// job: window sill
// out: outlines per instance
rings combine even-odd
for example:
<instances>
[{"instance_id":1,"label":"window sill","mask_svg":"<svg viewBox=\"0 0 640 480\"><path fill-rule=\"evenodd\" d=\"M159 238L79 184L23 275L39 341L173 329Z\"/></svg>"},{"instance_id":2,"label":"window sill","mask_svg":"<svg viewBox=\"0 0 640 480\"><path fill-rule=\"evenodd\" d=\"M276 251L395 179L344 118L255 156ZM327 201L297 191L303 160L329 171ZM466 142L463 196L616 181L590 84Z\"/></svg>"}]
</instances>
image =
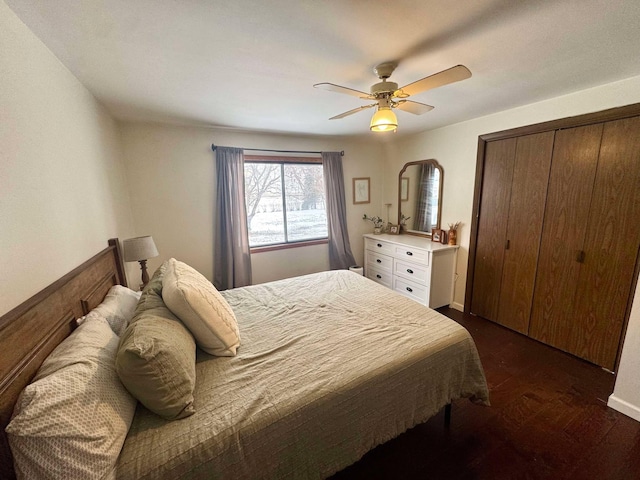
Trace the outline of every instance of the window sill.
<instances>
[{"instance_id":1,"label":"window sill","mask_svg":"<svg viewBox=\"0 0 640 480\"><path fill-rule=\"evenodd\" d=\"M328 239L321 239L317 240L313 240L282 244L271 245L255 247L250 247L250 254L258 253L295 248L302 247L325 244L328 244Z\"/></svg>"}]
</instances>

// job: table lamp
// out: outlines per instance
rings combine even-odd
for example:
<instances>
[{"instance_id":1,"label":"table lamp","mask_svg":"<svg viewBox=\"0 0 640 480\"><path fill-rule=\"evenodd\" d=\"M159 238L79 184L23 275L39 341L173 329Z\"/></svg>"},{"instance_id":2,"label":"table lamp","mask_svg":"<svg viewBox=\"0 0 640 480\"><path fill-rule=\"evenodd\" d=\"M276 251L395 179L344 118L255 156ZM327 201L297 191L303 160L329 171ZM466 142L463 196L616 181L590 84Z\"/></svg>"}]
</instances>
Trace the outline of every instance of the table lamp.
<instances>
[{"instance_id":1,"label":"table lamp","mask_svg":"<svg viewBox=\"0 0 640 480\"><path fill-rule=\"evenodd\" d=\"M146 263L147 259L155 257L159 255L158 251L151 236L144 236L127 239L123 241L124 260L127 262L139 261L142 273L142 282L140 287L141 291L149 281L149 276L147 270Z\"/></svg>"}]
</instances>

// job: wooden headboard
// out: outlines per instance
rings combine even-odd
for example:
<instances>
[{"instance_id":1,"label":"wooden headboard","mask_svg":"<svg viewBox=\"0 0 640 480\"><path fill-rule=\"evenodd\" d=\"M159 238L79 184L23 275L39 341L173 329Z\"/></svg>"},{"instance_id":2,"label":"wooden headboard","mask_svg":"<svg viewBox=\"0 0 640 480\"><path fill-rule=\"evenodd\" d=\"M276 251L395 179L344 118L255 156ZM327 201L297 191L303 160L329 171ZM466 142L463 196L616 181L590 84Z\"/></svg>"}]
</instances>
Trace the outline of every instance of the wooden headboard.
<instances>
[{"instance_id":1,"label":"wooden headboard","mask_svg":"<svg viewBox=\"0 0 640 480\"><path fill-rule=\"evenodd\" d=\"M116 284L127 286L118 239L109 239L108 247L0 318L0 478L5 479L15 478L12 455L9 447L5 429L11 417L14 406L20 393L31 380L44 360L56 346L72 332L76 325L76 319L86 314L103 300L110 287Z\"/></svg>"}]
</instances>

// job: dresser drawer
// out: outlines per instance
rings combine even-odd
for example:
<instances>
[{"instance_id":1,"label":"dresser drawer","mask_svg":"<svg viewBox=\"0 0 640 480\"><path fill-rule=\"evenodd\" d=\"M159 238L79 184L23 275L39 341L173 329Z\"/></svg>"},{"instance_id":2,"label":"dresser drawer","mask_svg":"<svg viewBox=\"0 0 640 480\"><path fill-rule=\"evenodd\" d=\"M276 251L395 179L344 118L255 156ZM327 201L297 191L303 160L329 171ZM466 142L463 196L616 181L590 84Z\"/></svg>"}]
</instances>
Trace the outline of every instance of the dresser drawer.
<instances>
[{"instance_id":1,"label":"dresser drawer","mask_svg":"<svg viewBox=\"0 0 640 480\"><path fill-rule=\"evenodd\" d=\"M368 252L367 259L368 264L372 265L372 266L387 270L387 271L391 271L393 267L393 257L375 252Z\"/></svg>"},{"instance_id":2,"label":"dresser drawer","mask_svg":"<svg viewBox=\"0 0 640 480\"><path fill-rule=\"evenodd\" d=\"M379 241L369 238L365 238L365 249L371 251L391 255L394 253L394 246L391 244L383 241Z\"/></svg>"},{"instance_id":3,"label":"dresser drawer","mask_svg":"<svg viewBox=\"0 0 640 480\"><path fill-rule=\"evenodd\" d=\"M376 267L370 264L368 264L365 271L366 277L376 282L389 288L392 288L393 284L393 277L390 269L387 271Z\"/></svg>"},{"instance_id":4,"label":"dresser drawer","mask_svg":"<svg viewBox=\"0 0 640 480\"><path fill-rule=\"evenodd\" d=\"M430 281L430 274L431 272L430 267L410 262L405 262L397 259L394 264L394 273L399 276L423 285L429 285Z\"/></svg>"},{"instance_id":5,"label":"dresser drawer","mask_svg":"<svg viewBox=\"0 0 640 480\"><path fill-rule=\"evenodd\" d=\"M419 263L423 265L429 265L429 252L423 250L417 249L407 246L393 245L393 256L398 259L405 260L409 260L413 262Z\"/></svg>"},{"instance_id":6,"label":"dresser drawer","mask_svg":"<svg viewBox=\"0 0 640 480\"><path fill-rule=\"evenodd\" d=\"M394 278L394 290L424 305L429 305L429 291L427 286L418 284L414 282L397 277Z\"/></svg>"}]
</instances>

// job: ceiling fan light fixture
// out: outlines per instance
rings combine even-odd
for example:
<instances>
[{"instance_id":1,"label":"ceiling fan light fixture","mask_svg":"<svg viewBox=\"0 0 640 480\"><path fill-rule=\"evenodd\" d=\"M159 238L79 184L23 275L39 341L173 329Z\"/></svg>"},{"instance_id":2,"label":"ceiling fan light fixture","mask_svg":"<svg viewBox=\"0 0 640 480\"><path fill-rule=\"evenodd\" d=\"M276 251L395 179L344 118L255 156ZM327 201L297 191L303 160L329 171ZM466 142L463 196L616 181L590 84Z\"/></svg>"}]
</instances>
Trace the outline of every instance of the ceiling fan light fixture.
<instances>
[{"instance_id":1,"label":"ceiling fan light fixture","mask_svg":"<svg viewBox=\"0 0 640 480\"><path fill-rule=\"evenodd\" d=\"M373 116L371 120L370 126L370 130L376 132L388 132L390 131L395 132L398 126L397 119L396 115L392 111L390 107L379 107L375 114Z\"/></svg>"}]
</instances>

